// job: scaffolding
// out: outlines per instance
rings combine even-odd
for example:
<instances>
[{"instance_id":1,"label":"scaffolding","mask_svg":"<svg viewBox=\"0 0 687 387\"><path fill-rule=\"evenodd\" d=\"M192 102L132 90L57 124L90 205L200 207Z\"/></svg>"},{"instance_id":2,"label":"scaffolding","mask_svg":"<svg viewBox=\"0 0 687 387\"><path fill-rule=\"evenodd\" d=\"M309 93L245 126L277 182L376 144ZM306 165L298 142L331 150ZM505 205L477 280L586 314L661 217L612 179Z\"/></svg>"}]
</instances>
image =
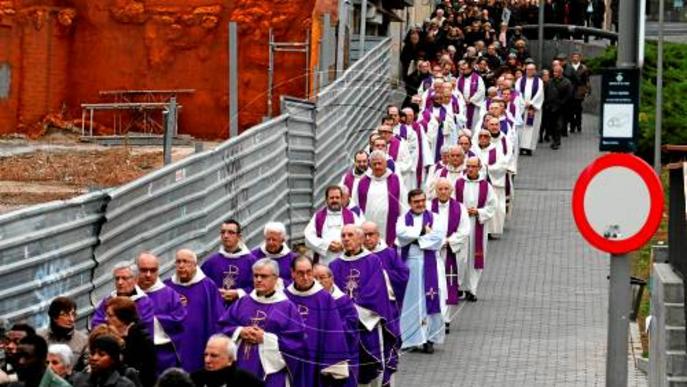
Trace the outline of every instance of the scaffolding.
<instances>
[{"instance_id":1,"label":"scaffolding","mask_svg":"<svg viewBox=\"0 0 687 387\"><path fill-rule=\"evenodd\" d=\"M274 63L274 56L276 52L286 52L305 53L305 99L308 99L309 95L309 84L310 40L310 36L308 32L306 32L306 38L305 42L275 42L272 27L269 30L269 53L267 103L267 118L271 118L273 113L273 101Z\"/></svg>"}]
</instances>

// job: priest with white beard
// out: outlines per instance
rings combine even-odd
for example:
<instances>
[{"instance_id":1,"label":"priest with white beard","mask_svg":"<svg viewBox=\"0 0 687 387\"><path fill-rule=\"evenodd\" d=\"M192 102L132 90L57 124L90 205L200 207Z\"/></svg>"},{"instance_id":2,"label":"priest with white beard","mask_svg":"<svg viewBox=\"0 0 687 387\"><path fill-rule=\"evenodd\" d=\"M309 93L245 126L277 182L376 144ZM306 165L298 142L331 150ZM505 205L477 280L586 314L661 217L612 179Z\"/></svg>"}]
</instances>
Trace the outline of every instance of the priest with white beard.
<instances>
[{"instance_id":1,"label":"priest with white beard","mask_svg":"<svg viewBox=\"0 0 687 387\"><path fill-rule=\"evenodd\" d=\"M465 293L466 300L470 302L477 301L476 292L480 277L484 267L487 254L487 226L491 221L496 211L497 198L491 185L484 177L480 175L481 163L479 157L470 157L467 162L466 167L467 173L456 182L454 194L455 199L466 207L470 223L469 246L467 260L459 263L458 271L460 276L461 293ZM461 266L462 262L466 266Z\"/></svg>"},{"instance_id":2,"label":"priest with white beard","mask_svg":"<svg viewBox=\"0 0 687 387\"><path fill-rule=\"evenodd\" d=\"M402 348L416 348L421 347L424 353L434 353L434 344L443 344L445 337L444 319L442 311L445 307L446 293L441 291L440 283L443 279L437 252L441 249L446 231L441 228L441 223L436 221L434 216L426 207L426 195L422 190L416 189L408 192L408 202L411 209L400 217L396 223L397 245L401 250L401 256L409 268L410 274L403 301L401 319Z\"/></svg>"},{"instance_id":3,"label":"priest with white beard","mask_svg":"<svg viewBox=\"0 0 687 387\"><path fill-rule=\"evenodd\" d=\"M506 186L508 179L508 171L509 155L504 154L500 146L501 140L493 143L490 140L494 132L498 131L497 120L494 118L490 118L488 123L489 131L484 130L480 132L478 146L474 150L482 163L487 165L487 173L494 190L497 200L497 204L493 219L489 222L488 229L488 233L495 238L499 238L503 233L506 216ZM504 134L498 133L502 136Z\"/></svg>"},{"instance_id":4,"label":"priest with white beard","mask_svg":"<svg viewBox=\"0 0 687 387\"><path fill-rule=\"evenodd\" d=\"M445 178L449 180L452 186L458 178L464 173L464 163L465 155L463 149L460 145L449 145L448 164L442 168L438 169L427 183L427 188L428 196L430 199L435 197L435 185L437 180L441 178Z\"/></svg>"},{"instance_id":5,"label":"priest with white beard","mask_svg":"<svg viewBox=\"0 0 687 387\"><path fill-rule=\"evenodd\" d=\"M384 240L390 245L395 242L396 234L396 221L401 213L405 212L405 206L403 198L406 194L406 189L401 178L396 174L387 169L386 162L386 156L383 151L375 150L370 155L371 168L358 184L357 190L352 196L355 205L359 206L364 213L366 219L377 224Z\"/></svg>"},{"instance_id":6,"label":"priest with white beard","mask_svg":"<svg viewBox=\"0 0 687 387\"><path fill-rule=\"evenodd\" d=\"M457 310L460 286L459 279L459 266L466 266L468 245L470 233L470 220L465 206L452 198L454 183L445 178L439 178L435 185L436 197L428 203L428 207L435 215L435 221L441 229L446 230L439 256L440 260L439 265L440 279L439 284L443 294L446 294L446 306L442 311L446 327L446 333L449 333L449 325Z\"/></svg>"},{"instance_id":7,"label":"priest with white beard","mask_svg":"<svg viewBox=\"0 0 687 387\"><path fill-rule=\"evenodd\" d=\"M343 226L347 224L353 224L357 225L361 224L361 220L355 213L348 209L343 207L342 200L342 189L338 186L330 186L326 188L325 195L326 206L315 213L304 230L305 243L307 247L313 251L315 255L314 261L320 263L327 264L336 257L343 251L343 247L340 237Z\"/></svg>"},{"instance_id":8,"label":"priest with white beard","mask_svg":"<svg viewBox=\"0 0 687 387\"><path fill-rule=\"evenodd\" d=\"M544 100L544 85L542 80L537 75L536 65L529 63L526 67L526 74L517 81L515 86L522 96L525 102L524 121L523 129L520 133L520 146L521 154L531 155L536 148L542 117L542 108Z\"/></svg>"}]
</instances>

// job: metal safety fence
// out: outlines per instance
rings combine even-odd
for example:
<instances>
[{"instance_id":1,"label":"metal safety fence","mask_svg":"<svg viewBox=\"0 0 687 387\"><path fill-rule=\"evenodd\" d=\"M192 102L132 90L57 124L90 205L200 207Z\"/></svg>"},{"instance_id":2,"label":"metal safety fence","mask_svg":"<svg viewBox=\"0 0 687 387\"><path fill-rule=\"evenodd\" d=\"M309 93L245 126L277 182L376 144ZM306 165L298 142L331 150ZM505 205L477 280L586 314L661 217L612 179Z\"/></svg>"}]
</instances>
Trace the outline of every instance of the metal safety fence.
<instances>
[{"instance_id":1,"label":"metal safety fence","mask_svg":"<svg viewBox=\"0 0 687 387\"><path fill-rule=\"evenodd\" d=\"M390 94L389 80L391 40L387 38L372 48L358 61L310 101L284 97L281 102L283 114L247 130L241 135L228 140L215 149L196 154L118 188L93 193L69 200L35 206L0 216L0 317L13 321L25 320L37 326L43 326L48 323L45 309L56 295L73 296L79 306L80 326L103 296L113 290L111 270L116 262L135 258L141 251L149 251L161 257L161 276L167 277L173 268L175 251L181 248L190 248L203 258L219 247L219 227L226 218L235 218L242 223L244 241L252 248L261 242L263 225L271 220L285 222L291 242L303 241L303 231L312 214L323 203L325 186L338 182L354 153L363 146L369 134L381 117Z\"/></svg>"}]
</instances>

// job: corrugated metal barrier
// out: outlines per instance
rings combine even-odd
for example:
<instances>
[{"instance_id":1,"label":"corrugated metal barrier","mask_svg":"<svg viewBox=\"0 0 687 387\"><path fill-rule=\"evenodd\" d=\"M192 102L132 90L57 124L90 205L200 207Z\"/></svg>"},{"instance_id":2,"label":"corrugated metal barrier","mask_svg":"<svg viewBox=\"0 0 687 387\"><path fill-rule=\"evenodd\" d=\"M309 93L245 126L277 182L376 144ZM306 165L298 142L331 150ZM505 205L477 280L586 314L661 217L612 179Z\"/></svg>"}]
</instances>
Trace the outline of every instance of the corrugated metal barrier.
<instances>
[{"instance_id":1,"label":"corrugated metal barrier","mask_svg":"<svg viewBox=\"0 0 687 387\"><path fill-rule=\"evenodd\" d=\"M286 223L292 243L303 241L303 231L313 212L323 201L324 187L337 182L355 151L361 148L381 117L389 95L389 83L385 76L389 72L391 40L386 39L370 50L363 60L356 62L337 80L321 91L314 102L282 97L282 115L249 129L212 150L196 154L115 189L93 193L65 201L52 202L0 215L0 317L13 321L26 320L39 327L48 323L45 311L51 299L58 295L74 296L79 306L80 325L103 296L112 290L111 269L117 261L134 259L142 251L151 251L161 258L161 275L167 277L173 268L173 253L181 247L192 248L202 258L219 247L219 225L227 218L236 218L244 227L243 238L250 247L260 244L263 224L274 219Z\"/></svg>"}]
</instances>

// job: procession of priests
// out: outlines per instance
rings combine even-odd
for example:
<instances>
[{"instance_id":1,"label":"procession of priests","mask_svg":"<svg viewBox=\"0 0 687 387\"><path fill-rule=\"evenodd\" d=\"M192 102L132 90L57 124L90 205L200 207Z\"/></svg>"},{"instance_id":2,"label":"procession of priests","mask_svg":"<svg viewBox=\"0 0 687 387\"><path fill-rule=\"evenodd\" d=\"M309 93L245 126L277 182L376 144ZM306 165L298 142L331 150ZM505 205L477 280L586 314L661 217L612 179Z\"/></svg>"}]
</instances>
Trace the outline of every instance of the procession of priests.
<instances>
[{"instance_id":1,"label":"procession of priests","mask_svg":"<svg viewBox=\"0 0 687 387\"><path fill-rule=\"evenodd\" d=\"M553 62L539 69L529 57L527 38L519 28L492 28L493 20L502 20L503 2L471 2L457 10L444 1L422 27L409 27L401 52L402 77L407 96L369 114L371 125L340 133L342 141L327 142L341 150L345 165L335 165L341 176L329 176L330 184L315 199L316 204L299 241L289 241L294 226L277 217L243 230L245 219L226 217L208 227L217 234L217 245L178 246L179 237L119 262L99 264L98 270L112 275L88 322L90 334L76 330L77 311L87 309L68 297L56 297L49 306L47 328L37 331L27 324L14 324L2 336L6 362L0 365L0 384L18 382L31 387L46 379L87 387L148 387L168 385L206 387L257 386L284 387L353 386L394 386L398 367L411 367L405 353L432 354L442 349L448 335L459 335L462 304L483 301L481 278L495 258L489 248L506 234L517 201L518 159L535 156L537 145L548 141L553 150L560 149L561 138L582 130L581 104L589 90L589 73L579 53L559 54ZM344 148L350 136L364 135L368 143L359 149ZM522 14L509 11L512 26ZM37 360L30 364L25 358L29 351Z\"/></svg>"}]
</instances>

